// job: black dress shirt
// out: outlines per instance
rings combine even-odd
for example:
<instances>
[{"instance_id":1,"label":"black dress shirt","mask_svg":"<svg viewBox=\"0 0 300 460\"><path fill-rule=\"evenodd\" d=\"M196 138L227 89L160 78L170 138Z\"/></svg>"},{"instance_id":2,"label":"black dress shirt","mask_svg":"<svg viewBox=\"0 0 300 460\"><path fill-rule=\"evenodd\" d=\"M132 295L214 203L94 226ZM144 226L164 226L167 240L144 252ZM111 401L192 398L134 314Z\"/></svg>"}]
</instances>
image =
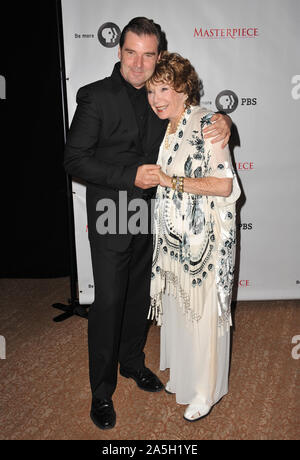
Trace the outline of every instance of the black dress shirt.
<instances>
[{"instance_id":1,"label":"black dress shirt","mask_svg":"<svg viewBox=\"0 0 300 460\"><path fill-rule=\"evenodd\" d=\"M146 90L144 86L138 90L134 87L128 82L126 81L120 72L123 81L128 95L134 111L137 123L139 129L140 145L141 150L142 148L142 140L146 135L146 128L147 114L149 109Z\"/></svg>"}]
</instances>

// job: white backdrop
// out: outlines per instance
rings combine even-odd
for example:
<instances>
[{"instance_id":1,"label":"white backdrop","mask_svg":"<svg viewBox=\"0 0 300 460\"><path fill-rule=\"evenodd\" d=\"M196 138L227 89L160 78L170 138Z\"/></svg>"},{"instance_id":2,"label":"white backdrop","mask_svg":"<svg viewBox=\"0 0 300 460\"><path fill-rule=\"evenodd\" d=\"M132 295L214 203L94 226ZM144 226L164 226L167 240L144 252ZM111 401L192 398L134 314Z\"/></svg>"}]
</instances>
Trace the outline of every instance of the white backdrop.
<instances>
[{"instance_id":1,"label":"white backdrop","mask_svg":"<svg viewBox=\"0 0 300 460\"><path fill-rule=\"evenodd\" d=\"M166 33L169 51L175 51L190 59L204 83L204 94L200 104L215 111L223 109L229 113L236 127L236 134L232 136L233 154L244 195L244 199L239 214L239 230L240 250L237 255L237 300L284 299L300 298L300 217L299 208L300 186L299 118L300 100L300 0L214 0L209 2L202 0L112 0L108 2L97 0L62 0L64 39L69 117L71 121L76 107L76 94L79 87L110 75L117 58L119 32L134 16L145 16L159 23ZM84 186L73 182L73 187L79 293L80 304L90 304L93 300L93 281L87 232Z\"/></svg>"}]
</instances>

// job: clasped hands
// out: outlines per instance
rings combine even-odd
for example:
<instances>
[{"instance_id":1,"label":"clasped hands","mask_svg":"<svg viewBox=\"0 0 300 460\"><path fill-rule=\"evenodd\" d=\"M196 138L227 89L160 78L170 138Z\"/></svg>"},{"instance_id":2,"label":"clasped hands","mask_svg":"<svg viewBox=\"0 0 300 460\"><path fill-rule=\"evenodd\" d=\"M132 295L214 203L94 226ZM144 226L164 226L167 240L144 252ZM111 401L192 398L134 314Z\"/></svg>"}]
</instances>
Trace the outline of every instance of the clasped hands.
<instances>
[{"instance_id":1,"label":"clasped hands","mask_svg":"<svg viewBox=\"0 0 300 460\"><path fill-rule=\"evenodd\" d=\"M146 189L154 187L158 185L165 186L171 186L171 178L164 173L162 171L160 166L155 164L146 164L138 167L135 182L135 186L136 186L142 189Z\"/></svg>"},{"instance_id":2,"label":"clasped hands","mask_svg":"<svg viewBox=\"0 0 300 460\"><path fill-rule=\"evenodd\" d=\"M171 177L162 172L159 165L150 164L146 164L138 167L135 182L135 186L144 189L155 187L158 185L165 187L171 187ZM224 148L228 143L230 136L230 130L232 122L230 118L226 115L218 114L214 114L211 120L213 123L203 129L204 139L212 138L211 142L212 144L223 141L221 147Z\"/></svg>"}]
</instances>

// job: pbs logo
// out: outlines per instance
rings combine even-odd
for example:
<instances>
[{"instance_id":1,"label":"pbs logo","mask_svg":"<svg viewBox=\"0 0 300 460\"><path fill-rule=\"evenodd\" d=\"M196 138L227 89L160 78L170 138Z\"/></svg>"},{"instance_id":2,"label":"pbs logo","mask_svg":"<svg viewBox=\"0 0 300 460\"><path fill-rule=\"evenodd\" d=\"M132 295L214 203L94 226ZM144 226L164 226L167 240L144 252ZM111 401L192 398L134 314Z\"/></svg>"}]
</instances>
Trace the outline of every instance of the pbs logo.
<instances>
[{"instance_id":1,"label":"pbs logo","mask_svg":"<svg viewBox=\"0 0 300 460\"><path fill-rule=\"evenodd\" d=\"M106 48L110 48L114 47L118 45L121 33L120 29L116 24L111 22L107 22L100 27L98 31L98 39L101 44Z\"/></svg>"},{"instance_id":2,"label":"pbs logo","mask_svg":"<svg viewBox=\"0 0 300 460\"><path fill-rule=\"evenodd\" d=\"M216 106L219 111L224 112L228 114L233 112L237 107L239 102L238 97L233 91L229 90L224 90L217 95L215 103Z\"/></svg>"}]
</instances>

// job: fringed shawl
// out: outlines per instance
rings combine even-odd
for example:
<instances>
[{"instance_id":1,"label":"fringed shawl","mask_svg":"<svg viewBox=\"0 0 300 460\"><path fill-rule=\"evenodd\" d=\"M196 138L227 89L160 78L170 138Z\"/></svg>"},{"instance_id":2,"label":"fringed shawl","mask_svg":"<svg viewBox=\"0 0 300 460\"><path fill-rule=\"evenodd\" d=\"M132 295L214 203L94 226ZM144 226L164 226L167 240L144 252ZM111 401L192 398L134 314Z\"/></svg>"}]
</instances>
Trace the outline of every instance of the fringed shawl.
<instances>
[{"instance_id":1,"label":"fringed shawl","mask_svg":"<svg viewBox=\"0 0 300 460\"><path fill-rule=\"evenodd\" d=\"M212 176L221 178L226 177L233 178L233 188L230 197L204 196L177 192L170 188L158 186L154 214L154 248L151 281L151 304L149 318L156 318L158 325L162 324L163 318L162 293L174 294L188 321L198 321L202 318L207 290L216 289L219 317L219 327L227 329L231 323L230 306L234 273L235 243L235 203L240 194L238 183L232 166L228 147L222 149L219 144L213 144L208 140L203 139L202 130L206 125L211 124L210 120L213 113L196 106L187 109L167 149L163 140L159 153L158 162L166 174L196 178Z\"/></svg>"}]
</instances>

